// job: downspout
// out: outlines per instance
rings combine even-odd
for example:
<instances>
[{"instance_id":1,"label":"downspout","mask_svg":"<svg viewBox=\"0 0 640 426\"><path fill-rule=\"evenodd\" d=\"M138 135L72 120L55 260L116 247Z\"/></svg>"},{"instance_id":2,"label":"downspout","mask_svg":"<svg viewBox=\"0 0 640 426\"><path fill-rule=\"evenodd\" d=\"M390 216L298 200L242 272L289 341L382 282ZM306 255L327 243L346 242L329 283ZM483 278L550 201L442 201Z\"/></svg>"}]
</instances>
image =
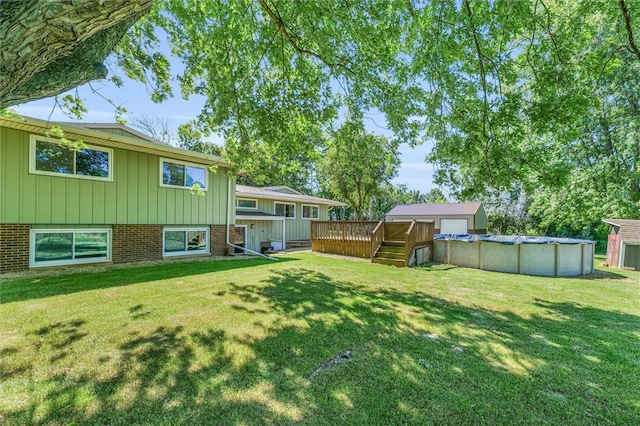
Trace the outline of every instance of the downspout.
<instances>
[{"instance_id":1,"label":"downspout","mask_svg":"<svg viewBox=\"0 0 640 426\"><path fill-rule=\"evenodd\" d=\"M228 188L227 201L227 206L226 229L226 244L231 247L240 249L247 253L247 252L270 260L278 261L279 259L251 250L245 247L241 247L231 243L230 240L230 227L231 207L232 209L231 200L231 179L229 176L229 172L227 171Z\"/></svg>"}]
</instances>

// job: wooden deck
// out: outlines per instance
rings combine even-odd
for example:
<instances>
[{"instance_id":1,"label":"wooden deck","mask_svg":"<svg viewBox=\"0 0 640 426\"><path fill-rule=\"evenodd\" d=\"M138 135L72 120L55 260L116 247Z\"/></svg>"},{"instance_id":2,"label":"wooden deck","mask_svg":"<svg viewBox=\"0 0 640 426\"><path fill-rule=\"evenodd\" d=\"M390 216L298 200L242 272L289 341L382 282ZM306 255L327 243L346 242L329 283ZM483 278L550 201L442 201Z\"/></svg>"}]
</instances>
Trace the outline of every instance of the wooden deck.
<instances>
[{"instance_id":1,"label":"wooden deck","mask_svg":"<svg viewBox=\"0 0 640 426\"><path fill-rule=\"evenodd\" d=\"M414 222L333 221L311 221L311 237L312 251L372 259L372 262L390 264L397 266L406 266L409 262L415 248L433 244L434 223Z\"/></svg>"},{"instance_id":2,"label":"wooden deck","mask_svg":"<svg viewBox=\"0 0 640 426\"><path fill-rule=\"evenodd\" d=\"M311 221L311 233L312 251L349 256L353 257L372 258L371 245L371 238L370 233L379 222L367 221Z\"/></svg>"}]
</instances>

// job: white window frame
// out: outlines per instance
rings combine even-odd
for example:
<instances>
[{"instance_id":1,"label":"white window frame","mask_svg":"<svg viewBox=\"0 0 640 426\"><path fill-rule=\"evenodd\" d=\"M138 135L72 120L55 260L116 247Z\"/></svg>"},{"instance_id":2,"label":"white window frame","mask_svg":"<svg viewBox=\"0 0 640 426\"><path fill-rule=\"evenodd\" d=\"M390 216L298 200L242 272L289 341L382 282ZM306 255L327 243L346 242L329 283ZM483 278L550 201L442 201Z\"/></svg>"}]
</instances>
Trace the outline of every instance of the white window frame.
<instances>
[{"instance_id":1,"label":"white window frame","mask_svg":"<svg viewBox=\"0 0 640 426\"><path fill-rule=\"evenodd\" d=\"M162 253L163 257L187 256L210 255L211 250L210 247L210 227L167 227L163 228L162 241ZM166 232L170 232L173 231L182 231L186 232L193 231L199 232L204 231L206 232L206 251L188 251L188 250L177 252L165 252L165 245L166 237L165 239ZM187 246L188 248L188 241Z\"/></svg>"},{"instance_id":2,"label":"white window frame","mask_svg":"<svg viewBox=\"0 0 640 426\"><path fill-rule=\"evenodd\" d=\"M281 202L274 202L274 215L281 217L283 217L286 219L295 219L296 217L296 205L295 203ZM279 204L285 205L285 215L279 216L281 215L277 215L276 210L276 206ZM292 205L293 207L293 216L291 217L287 217L286 214L286 205Z\"/></svg>"},{"instance_id":3,"label":"white window frame","mask_svg":"<svg viewBox=\"0 0 640 426\"><path fill-rule=\"evenodd\" d=\"M104 177L85 175L81 175L73 173L62 173L40 170L36 169L36 143L38 141L62 145L60 140L54 139L48 137L31 134L30 139L29 166L29 173L41 175L61 177L93 180L113 182L113 161L114 157L112 148L98 147L93 145L85 144L85 148L96 151L107 152L109 160L108 176Z\"/></svg>"},{"instance_id":4,"label":"white window frame","mask_svg":"<svg viewBox=\"0 0 640 426\"><path fill-rule=\"evenodd\" d=\"M236 208L242 209L253 210L257 210L258 208L258 200L256 199L251 198L237 197L236 200ZM239 200L250 201L254 201L255 203L255 207L252 207L238 206L238 202Z\"/></svg>"},{"instance_id":5,"label":"white window frame","mask_svg":"<svg viewBox=\"0 0 640 426\"><path fill-rule=\"evenodd\" d=\"M40 229L30 229L30 248L29 263L30 267L45 267L67 265L72 265L94 263L100 263L111 262L112 250L112 230L108 228L86 229L88 228L58 228L54 229L40 228ZM75 256L75 235L78 233L107 233L107 254L106 258L92 258L76 259L53 261L43 261L35 262L36 238L36 234L47 234L50 233L73 233L73 237L71 245L74 258Z\"/></svg>"},{"instance_id":6,"label":"white window frame","mask_svg":"<svg viewBox=\"0 0 640 426\"><path fill-rule=\"evenodd\" d=\"M319 220L320 218L320 209L319 205L303 204L302 203L301 211L301 215L302 219L309 220ZM315 217L305 217L304 214L304 207L313 207L317 208L318 214L318 216L314 218Z\"/></svg>"},{"instance_id":7,"label":"white window frame","mask_svg":"<svg viewBox=\"0 0 640 426\"><path fill-rule=\"evenodd\" d=\"M164 169L163 164L164 162L188 166L201 168L205 170L205 187L198 188L203 191L209 191L209 167L205 165L201 164L186 162L184 161L161 157L159 160L159 179L160 187L173 188L178 189L191 190L194 188L191 186L186 186L186 181L184 186L179 185L175 185L165 184L163 180L163 171Z\"/></svg>"}]
</instances>

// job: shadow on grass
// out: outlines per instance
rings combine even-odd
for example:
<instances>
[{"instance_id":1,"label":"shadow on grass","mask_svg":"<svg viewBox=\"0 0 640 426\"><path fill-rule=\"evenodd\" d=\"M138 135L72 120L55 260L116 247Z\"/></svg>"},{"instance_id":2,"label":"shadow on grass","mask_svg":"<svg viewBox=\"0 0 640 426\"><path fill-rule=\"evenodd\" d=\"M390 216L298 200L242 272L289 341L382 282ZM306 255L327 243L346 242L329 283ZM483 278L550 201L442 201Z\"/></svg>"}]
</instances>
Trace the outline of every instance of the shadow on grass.
<instances>
[{"instance_id":1,"label":"shadow on grass","mask_svg":"<svg viewBox=\"0 0 640 426\"><path fill-rule=\"evenodd\" d=\"M116 268L98 272L73 272L63 275L36 277L12 280L0 281L0 304L43 298L91 290L109 288L189 276L229 270L259 266L272 263L275 261L259 258L243 260L220 260L189 262L172 262L164 264L149 266L139 266L128 268ZM291 261L291 258L279 257L279 262Z\"/></svg>"},{"instance_id":2,"label":"shadow on grass","mask_svg":"<svg viewBox=\"0 0 640 426\"><path fill-rule=\"evenodd\" d=\"M228 290L217 296L235 300L234 308L249 316L257 333L234 335L211 324L188 328L178 325L161 325L146 333L134 332L120 343L101 351L112 355L101 360L115 371L108 378L95 373L53 374L37 383L38 392L45 392L41 402L30 402L18 410L3 413L10 423L55 424L59 423L102 424L574 424L638 424L640 409L637 402L640 359L640 317L574 304L535 300L540 312L529 317L460 305L420 292L408 293L391 289L378 290L348 282L336 281L319 272L303 269L276 270L259 285L228 284ZM71 348L77 340L71 339L63 349L57 344L66 334L82 336L85 323L79 319L67 324L44 325L37 333L38 341L53 353ZM309 380L307 376L337 353L350 348L354 359L329 367ZM131 316L145 310L143 305L129 307ZM21 349L6 349L12 358L21 357ZM28 377L31 366L16 373Z\"/></svg>"}]
</instances>

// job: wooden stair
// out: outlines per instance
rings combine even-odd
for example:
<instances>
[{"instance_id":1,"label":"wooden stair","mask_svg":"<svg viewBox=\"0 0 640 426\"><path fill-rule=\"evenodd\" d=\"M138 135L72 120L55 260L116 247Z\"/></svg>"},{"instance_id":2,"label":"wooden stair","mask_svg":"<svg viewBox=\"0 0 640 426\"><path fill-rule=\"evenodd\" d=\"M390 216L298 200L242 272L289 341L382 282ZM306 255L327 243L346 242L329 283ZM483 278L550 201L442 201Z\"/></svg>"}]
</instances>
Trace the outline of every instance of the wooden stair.
<instances>
[{"instance_id":1,"label":"wooden stair","mask_svg":"<svg viewBox=\"0 0 640 426\"><path fill-rule=\"evenodd\" d=\"M405 246L404 241L383 241L380 247L373 258L371 263L376 263L396 266L397 267L405 267Z\"/></svg>"}]
</instances>

